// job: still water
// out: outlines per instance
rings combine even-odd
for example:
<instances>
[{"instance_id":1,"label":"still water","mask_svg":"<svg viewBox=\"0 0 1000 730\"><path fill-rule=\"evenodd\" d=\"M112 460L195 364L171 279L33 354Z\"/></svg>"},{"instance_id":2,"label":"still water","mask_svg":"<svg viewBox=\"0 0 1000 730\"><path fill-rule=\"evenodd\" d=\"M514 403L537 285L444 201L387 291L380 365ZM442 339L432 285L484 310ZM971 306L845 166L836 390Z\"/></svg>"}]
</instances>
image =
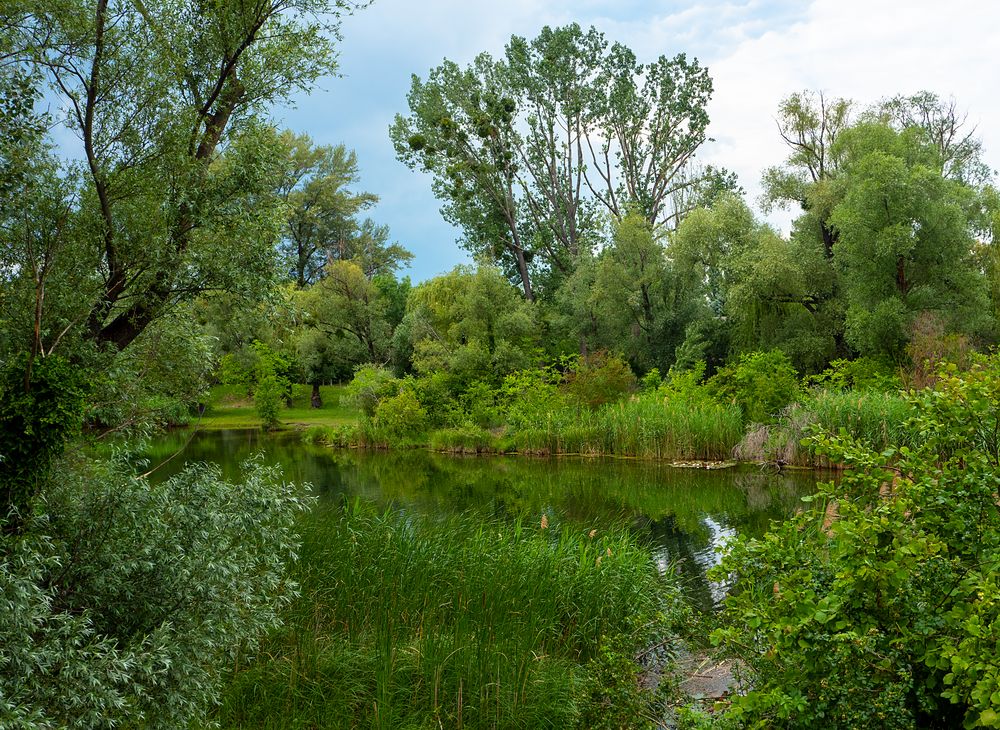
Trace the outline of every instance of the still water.
<instances>
[{"instance_id":1,"label":"still water","mask_svg":"<svg viewBox=\"0 0 1000 730\"><path fill-rule=\"evenodd\" d=\"M311 484L321 500L362 499L389 508L436 514L465 511L498 518L550 519L578 525L585 530L623 524L646 541L662 570L675 566L694 605L710 609L722 596L722 588L706 579L705 571L719 561L718 549L735 534L761 535L771 520L786 518L801 505L801 497L815 491L816 475L811 472L772 473L750 466L721 470L685 469L654 462L612 459L447 456L417 449L386 452L339 450L303 443L295 433L264 434L258 431L210 431L193 434L174 432L154 443L148 458L158 466L154 478L164 478L182 469L186 462L216 462L226 478L238 480L243 462L257 453L267 463L280 465L287 481Z\"/></svg>"}]
</instances>

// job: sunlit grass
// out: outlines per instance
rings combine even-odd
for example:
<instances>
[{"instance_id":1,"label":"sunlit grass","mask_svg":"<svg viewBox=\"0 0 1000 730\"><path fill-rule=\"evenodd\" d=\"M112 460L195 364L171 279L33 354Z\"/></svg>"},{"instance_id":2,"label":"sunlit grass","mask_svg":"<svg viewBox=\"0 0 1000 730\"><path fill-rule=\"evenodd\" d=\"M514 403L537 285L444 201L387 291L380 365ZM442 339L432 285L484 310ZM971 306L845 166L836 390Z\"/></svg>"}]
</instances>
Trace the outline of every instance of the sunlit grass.
<instances>
[{"instance_id":1,"label":"sunlit grass","mask_svg":"<svg viewBox=\"0 0 1000 730\"><path fill-rule=\"evenodd\" d=\"M315 425L333 427L355 424L358 419L358 412L352 408L340 405L340 398L345 386L339 385L321 386L320 390L323 406L314 410L310 404L311 386L298 384L293 386L292 408L284 407L278 412L281 425L286 428L298 428ZM214 386L212 390L209 406L203 416L192 420L200 429L244 429L261 427L261 421L257 414L250 396L240 386Z\"/></svg>"}]
</instances>

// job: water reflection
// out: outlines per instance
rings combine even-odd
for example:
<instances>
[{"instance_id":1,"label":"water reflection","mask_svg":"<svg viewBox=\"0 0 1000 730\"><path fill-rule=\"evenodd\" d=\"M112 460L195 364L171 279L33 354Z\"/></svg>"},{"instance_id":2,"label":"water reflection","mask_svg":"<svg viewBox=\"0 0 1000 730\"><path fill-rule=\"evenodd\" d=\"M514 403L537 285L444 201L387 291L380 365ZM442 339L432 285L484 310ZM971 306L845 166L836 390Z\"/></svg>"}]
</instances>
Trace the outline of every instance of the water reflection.
<instances>
[{"instance_id":1,"label":"water reflection","mask_svg":"<svg viewBox=\"0 0 1000 730\"><path fill-rule=\"evenodd\" d=\"M537 519L545 512L551 521L562 520L588 530L623 524L650 541L654 557L663 570L676 566L695 605L710 607L721 598L725 587L708 582L705 572L719 561L718 549L736 534L761 535L772 519L782 519L799 507L801 496L814 491L815 477L812 473L767 474L753 467L716 471L675 468L659 463L604 459L507 457L452 457L419 450L376 452L335 450L302 443L295 434L264 435L253 430L171 434L155 443L149 457L155 464L181 451L154 474L162 479L192 461L218 462L226 478L237 479L242 461L259 452L266 462L280 464L288 480L311 483L322 500L364 499L384 506L437 514L464 510L503 519L519 516Z\"/></svg>"}]
</instances>

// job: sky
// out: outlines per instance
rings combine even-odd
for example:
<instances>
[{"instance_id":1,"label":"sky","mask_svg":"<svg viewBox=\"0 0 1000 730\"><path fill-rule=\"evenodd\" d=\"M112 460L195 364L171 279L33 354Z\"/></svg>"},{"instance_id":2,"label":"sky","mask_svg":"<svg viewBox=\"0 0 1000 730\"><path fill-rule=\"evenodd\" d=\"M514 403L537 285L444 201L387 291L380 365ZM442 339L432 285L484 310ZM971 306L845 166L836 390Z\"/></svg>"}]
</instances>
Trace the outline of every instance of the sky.
<instances>
[{"instance_id":1,"label":"sky","mask_svg":"<svg viewBox=\"0 0 1000 730\"><path fill-rule=\"evenodd\" d=\"M996 82L1000 65L1000 0L759 0L617 0L508 0L504 3L466 0L375 0L373 5L343 20L339 77L323 78L316 90L275 113L281 125L310 135L319 144L344 144L357 151L361 174L359 187L381 197L370 214L378 223L389 224L393 237L415 254L408 275L419 282L469 259L456 242L460 233L442 219L427 175L412 171L396 160L387 130L396 114L407 112L406 97L412 73L422 77L445 58L464 65L483 50L499 56L511 35L534 38L543 26L576 22L597 27L610 40L625 43L643 62L684 52L708 67L716 89L709 107L711 138L698 155L699 160L735 171L752 205L760 195L760 172L783 161L786 155L774 123L780 99L797 90L814 90L867 105L889 96L930 90L945 98L954 97L983 141L989 166L1000 169L1000 96ZM786 232L792 213L779 211L764 217Z\"/></svg>"}]
</instances>

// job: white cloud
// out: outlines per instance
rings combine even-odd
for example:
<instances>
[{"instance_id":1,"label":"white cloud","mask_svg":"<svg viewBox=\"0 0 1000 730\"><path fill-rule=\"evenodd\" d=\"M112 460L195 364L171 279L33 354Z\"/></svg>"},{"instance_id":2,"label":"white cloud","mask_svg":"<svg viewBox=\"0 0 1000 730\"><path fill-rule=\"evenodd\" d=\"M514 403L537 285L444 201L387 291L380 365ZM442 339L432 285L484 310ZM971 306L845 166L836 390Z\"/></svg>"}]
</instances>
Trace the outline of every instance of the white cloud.
<instances>
[{"instance_id":1,"label":"white cloud","mask_svg":"<svg viewBox=\"0 0 1000 730\"><path fill-rule=\"evenodd\" d=\"M711 109L715 143L702 157L735 170L754 199L758 195L760 171L783 160L785 153L775 131L774 114L780 99L800 89L820 90L867 105L888 96L927 89L945 97L954 96L984 140L989 164L1000 168L1000 101L995 94L993 77L998 65L995 55L1000 46L1000 3L955 0L945 9L940 3L914 2L904 4L883 0L814 0L802 20L784 28L745 39L714 59L708 59L716 90Z\"/></svg>"}]
</instances>

